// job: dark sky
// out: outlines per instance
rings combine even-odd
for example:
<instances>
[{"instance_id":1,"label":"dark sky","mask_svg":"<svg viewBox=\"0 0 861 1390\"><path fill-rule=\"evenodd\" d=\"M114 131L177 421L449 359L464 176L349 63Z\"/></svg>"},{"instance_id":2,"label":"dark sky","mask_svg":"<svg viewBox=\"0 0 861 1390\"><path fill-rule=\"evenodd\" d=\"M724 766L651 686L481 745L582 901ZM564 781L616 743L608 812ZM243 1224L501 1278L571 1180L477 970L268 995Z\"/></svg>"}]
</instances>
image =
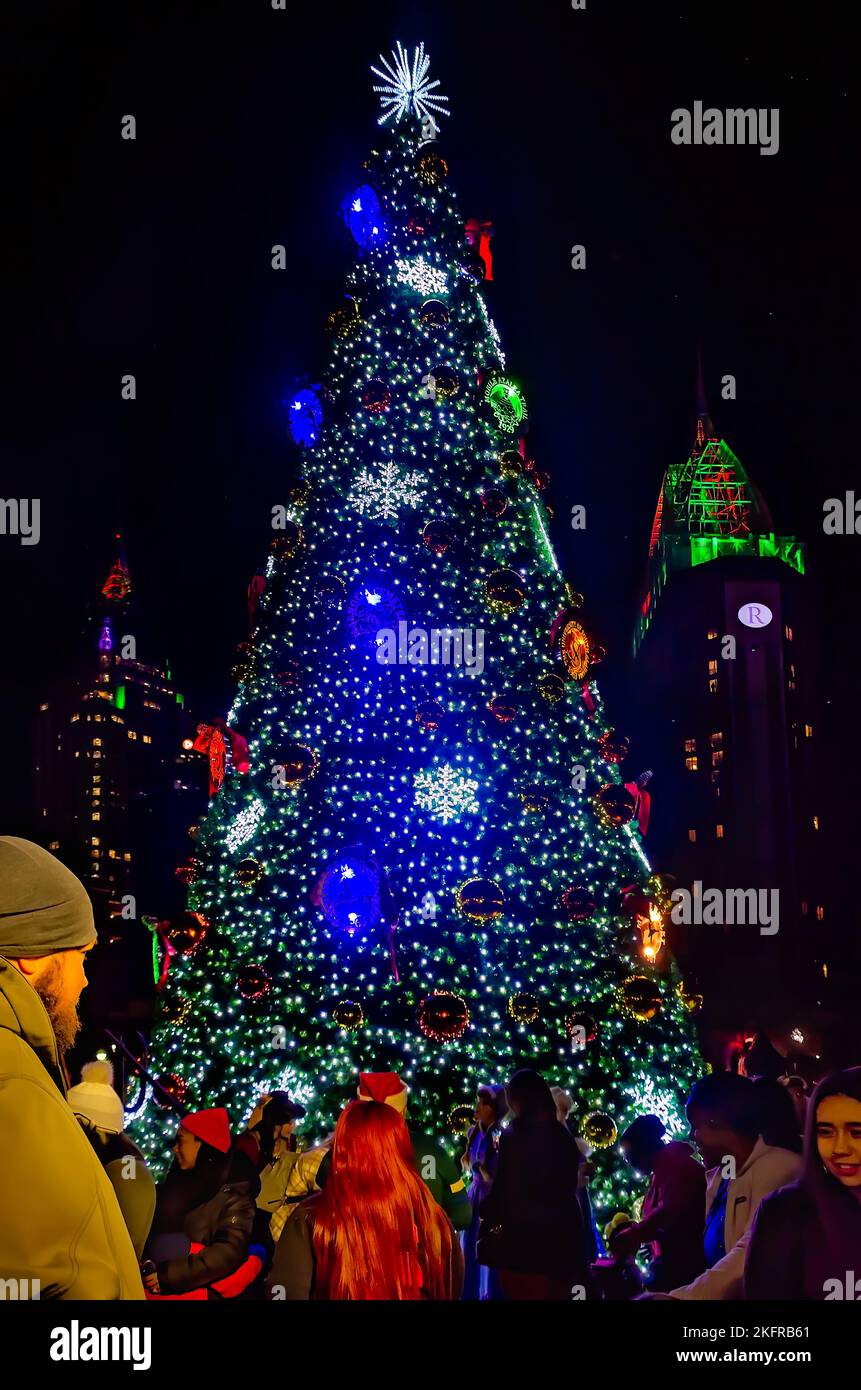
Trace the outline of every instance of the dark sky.
<instances>
[{"instance_id":1,"label":"dark sky","mask_svg":"<svg viewBox=\"0 0 861 1390\"><path fill-rule=\"evenodd\" d=\"M374 140L377 106L367 65L396 41L425 41L453 114L441 137L464 214L494 219L496 280L488 295L513 371L524 383L531 409L531 450L553 477L557 541L568 571L610 644L609 685L626 660L637 591L662 470L689 448L697 341L701 341L716 423L768 498L779 529L809 538L833 693L853 711L857 694L844 652L853 639L861 538L822 538L822 501L860 483L853 434L853 184L858 172L846 7L769 0L622 4L592 0L578 13L564 0L349 4L219 0L20 5L11 158L3 184L13 237L5 268L13 276L1 494L41 497L42 541L32 548L0 535L3 649L4 829L17 831L29 793L29 724L40 695L79 655L83 620L109 563L112 531L124 530L139 606L197 712L211 717L229 701L231 655L244 634L246 583L265 556L270 511L293 464L281 403L302 374L317 380L326 350L323 321L340 293L352 248L336 214ZM700 99L707 105L780 108L780 153L768 158L749 148L678 148L670 142L670 112ZM588 529L576 535L564 524L574 502L587 505ZM738 401L719 401L722 374L737 376ZM271 271L272 244L286 244L290 270ZM120 377L137 375L138 400L120 400ZM570 269L571 244L587 246L587 271ZM121 117L136 115L137 141L120 140Z\"/></svg>"}]
</instances>

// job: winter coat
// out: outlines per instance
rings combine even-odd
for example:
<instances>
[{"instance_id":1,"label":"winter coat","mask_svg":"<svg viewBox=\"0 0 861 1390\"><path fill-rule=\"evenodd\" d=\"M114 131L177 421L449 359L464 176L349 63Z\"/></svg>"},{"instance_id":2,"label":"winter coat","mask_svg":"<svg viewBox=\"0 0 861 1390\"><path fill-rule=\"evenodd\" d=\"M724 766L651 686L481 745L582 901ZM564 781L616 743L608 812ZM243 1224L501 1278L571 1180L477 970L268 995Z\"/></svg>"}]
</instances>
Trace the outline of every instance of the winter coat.
<instances>
[{"instance_id":1,"label":"winter coat","mask_svg":"<svg viewBox=\"0 0 861 1390\"><path fill-rule=\"evenodd\" d=\"M96 1127L78 1115L78 1119L83 1131L89 1140L113 1187L138 1259L140 1260L151 1227L156 1201L156 1188L154 1179L140 1151L124 1133L111 1133Z\"/></svg>"},{"instance_id":2,"label":"winter coat","mask_svg":"<svg viewBox=\"0 0 861 1390\"><path fill-rule=\"evenodd\" d=\"M480 1205L481 1228L477 1248L478 1261L494 1268L567 1280L588 1289L590 1285L587 1241L578 1194L579 1151L571 1133L552 1116L544 1120L525 1121L516 1118L500 1136L497 1172L490 1193Z\"/></svg>"},{"instance_id":3,"label":"winter coat","mask_svg":"<svg viewBox=\"0 0 861 1390\"><path fill-rule=\"evenodd\" d=\"M861 1274L861 1203L850 1193L846 1194L846 1220L842 1232L846 1248L841 1252L832 1249L822 1228L815 1204L803 1186L794 1184L775 1191L764 1199L758 1211L751 1231L744 1277L745 1298L755 1301L818 1301L861 1297Z\"/></svg>"},{"instance_id":4,"label":"winter coat","mask_svg":"<svg viewBox=\"0 0 861 1390\"><path fill-rule=\"evenodd\" d=\"M157 1263L157 1273L161 1290L164 1294L181 1294L211 1286L236 1272L246 1261L255 1213L256 1184L249 1180L231 1178L220 1186L212 1198L188 1212L183 1223L183 1234L198 1250Z\"/></svg>"},{"instance_id":5,"label":"winter coat","mask_svg":"<svg viewBox=\"0 0 861 1390\"><path fill-rule=\"evenodd\" d=\"M67 1086L50 1020L39 995L14 966L0 957L0 1272L3 1278L39 1280L41 1299L106 1300L143 1300L144 1294L137 1258L111 1183L66 1100Z\"/></svg>"},{"instance_id":6,"label":"winter coat","mask_svg":"<svg viewBox=\"0 0 861 1390\"><path fill-rule=\"evenodd\" d=\"M760 1136L748 1159L729 1184L724 1229L726 1255L692 1282L671 1291L671 1297L688 1300L735 1300L744 1297L743 1283L745 1264L754 1217L763 1199L778 1188L794 1181L801 1170L801 1158L788 1150L768 1146ZM705 1215L706 1221L723 1179L722 1168L718 1166L707 1171Z\"/></svg>"}]
</instances>

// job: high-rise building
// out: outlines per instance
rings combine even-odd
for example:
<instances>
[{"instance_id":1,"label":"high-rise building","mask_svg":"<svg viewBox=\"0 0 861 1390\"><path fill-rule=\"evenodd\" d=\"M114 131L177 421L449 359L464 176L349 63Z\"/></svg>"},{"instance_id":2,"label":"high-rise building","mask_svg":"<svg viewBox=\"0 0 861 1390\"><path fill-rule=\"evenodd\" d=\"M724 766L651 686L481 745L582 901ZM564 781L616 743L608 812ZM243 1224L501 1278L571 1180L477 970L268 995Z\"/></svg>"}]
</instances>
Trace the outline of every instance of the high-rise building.
<instances>
[{"instance_id":1,"label":"high-rise building","mask_svg":"<svg viewBox=\"0 0 861 1390\"><path fill-rule=\"evenodd\" d=\"M130 574L121 539L117 537L116 557L101 591L96 626L77 673L57 683L39 706L36 730L35 795L42 841L84 880L112 936L119 937L144 914L165 915L182 906L183 888L174 875L188 828L206 805L203 759L190 751L194 727L168 665L144 662L139 656Z\"/></svg>"},{"instance_id":2,"label":"high-rise building","mask_svg":"<svg viewBox=\"0 0 861 1390\"><path fill-rule=\"evenodd\" d=\"M830 906L822 872L823 789L819 766L816 657L803 543L776 530L766 503L735 454L712 426L700 378L695 437L688 458L667 468L659 494L634 640L635 722L638 743L657 772L648 847L653 864L674 874L678 885L697 895L704 922L672 927L673 946L711 1005L710 1022L716 1027L748 1026L753 1010L783 1018L799 999L816 1004L827 972L825 923ZM720 923L708 924L707 893L721 890Z\"/></svg>"}]
</instances>

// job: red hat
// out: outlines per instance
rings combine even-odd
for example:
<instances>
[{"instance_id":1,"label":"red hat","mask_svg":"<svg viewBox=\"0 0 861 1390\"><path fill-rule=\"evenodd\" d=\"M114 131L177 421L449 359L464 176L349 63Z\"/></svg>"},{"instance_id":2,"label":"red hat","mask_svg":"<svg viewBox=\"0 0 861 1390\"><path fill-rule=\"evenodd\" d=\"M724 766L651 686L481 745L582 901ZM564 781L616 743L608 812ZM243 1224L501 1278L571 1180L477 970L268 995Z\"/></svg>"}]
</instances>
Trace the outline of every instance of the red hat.
<instances>
[{"instance_id":1,"label":"red hat","mask_svg":"<svg viewBox=\"0 0 861 1390\"><path fill-rule=\"evenodd\" d=\"M223 1108L215 1108L192 1113L182 1118L181 1127L222 1153L227 1153L232 1143L228 1112Z\"/></svg>"},{"instance_id":2,"label":"red hat","mask_svg":"<svg viewBox=\"0 0 861 1390\"><path fill-rule=\"evenodd\" d=\"M360 1101L373 1101L386 1104L403 1114L406 1108L408 1093L408 1089L404 1082L393 1072L381 1073L360 1074L359 1086L357 1094Z\"/></svg>"}]
</instances>

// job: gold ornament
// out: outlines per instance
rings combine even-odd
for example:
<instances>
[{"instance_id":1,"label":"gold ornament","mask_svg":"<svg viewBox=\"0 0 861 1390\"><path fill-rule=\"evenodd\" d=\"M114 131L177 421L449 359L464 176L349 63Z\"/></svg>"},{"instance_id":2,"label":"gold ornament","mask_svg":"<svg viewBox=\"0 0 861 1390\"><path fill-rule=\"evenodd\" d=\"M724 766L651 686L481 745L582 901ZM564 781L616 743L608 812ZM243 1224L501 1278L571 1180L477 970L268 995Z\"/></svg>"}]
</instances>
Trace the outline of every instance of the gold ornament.
<instances>
[{"instance_id":1,"label":"gold ornament","mask_svg":"<svg viewBox=\"0 0 861 1390\"><path fill-rule=\"evenodd\" d=\"M466 1135L475 1122L473 1105L463 1104L454 1107L451 1111L449 1117L449 1124L454 1135Z\"/></svg>"},{"instance_id":2,"label":"gold ornament","mask_svg":"<svg viewBox=\"0 0 861 1390\"><path fill-rule=\"evenodd\" d=\"M623 1009L641 1021L649 1021L659 1013L663 1006L663 998L658 984L647 977L640 975L634 975L625 980L621 987L621 1001Z\"/></svg>"},{"instance_id":3,"label":"gold ornament","mask_svg":"<svg viewBox=\"0 0 861 1390\"><path fill-rule=\"evenodd\" d=\"M484 923L502 916L505 906L505 898L502 888L493 881L481 879L473 879L460 886L456 892L456 903L459 910L472 920Z\"/></svg>"},{"instance_id":4,"label":"gold ornament","mask_svg":"<svg viewBox=\"0 0 861 1390\"><path fill-rule=\"evenodd\" d=\"M540 1007L538 999L530 993L520 992L512 995L508 1002L508 1014L520 1024L530 1024L535 1022L540 1014Z\"/></svg>"},{"instance_id":5,"label":"gold ornament","mask_svg":"<svg viewBox=\"0 0 861 1390\"><path fill-rule=\"evenodd\" d=\"M354 1031L359 1029L365 1022L362 1006L354 1001L346 1000L338 1003L333 1009L332 1016L336 1024L345 1031Z\"/></svg>"},{"instance_id":6,"label":"gold ornament","mask_svg":"<svg viewBox=\"0 0 861 1390\"><path fill-rule=\"evenodd\" d=\"M611 1147L616 1141L618 1133L616 1125L612 1117L602 1112L593 1112L582 1119L580 1129L581 1136L594 1148L603 1149Z\"/></svg>"},{"instance_id":7,"label":"gold ornament","mask_svg":"<svg viewBox=\"0 0 861 1390\"><path fill-rule=\"evenodd\" d=\"M537 679L537 688L540 695L548 704L555 704L565 697L565 683L561 677L554 672L543 672Z\"/></svg>"},{"instance_id":8,"label":"gold ornament","mask_svg":"<svg viewBox=\"0 0 861 1390\"><path fill-rule=\"evenodd\" d=\"M523 578L514 570L506 569L493 572L485 582L485 599L488 607L496 613L507 614L517 611L525 601L525 590Z\"/></svg>"},{"instance_id":9,"label":"gold ornament","mask_svg":"<svg viewBox=\"0 0 861 1390\"><path fill-rule=\"evenodd\" d=\"M561 640L561 650L564 665L570 677L575 680L581 681L586 678L590 662L590 642L584 628L574 620L570 620L564 627Z\"/></svg>"}]
</instances>

